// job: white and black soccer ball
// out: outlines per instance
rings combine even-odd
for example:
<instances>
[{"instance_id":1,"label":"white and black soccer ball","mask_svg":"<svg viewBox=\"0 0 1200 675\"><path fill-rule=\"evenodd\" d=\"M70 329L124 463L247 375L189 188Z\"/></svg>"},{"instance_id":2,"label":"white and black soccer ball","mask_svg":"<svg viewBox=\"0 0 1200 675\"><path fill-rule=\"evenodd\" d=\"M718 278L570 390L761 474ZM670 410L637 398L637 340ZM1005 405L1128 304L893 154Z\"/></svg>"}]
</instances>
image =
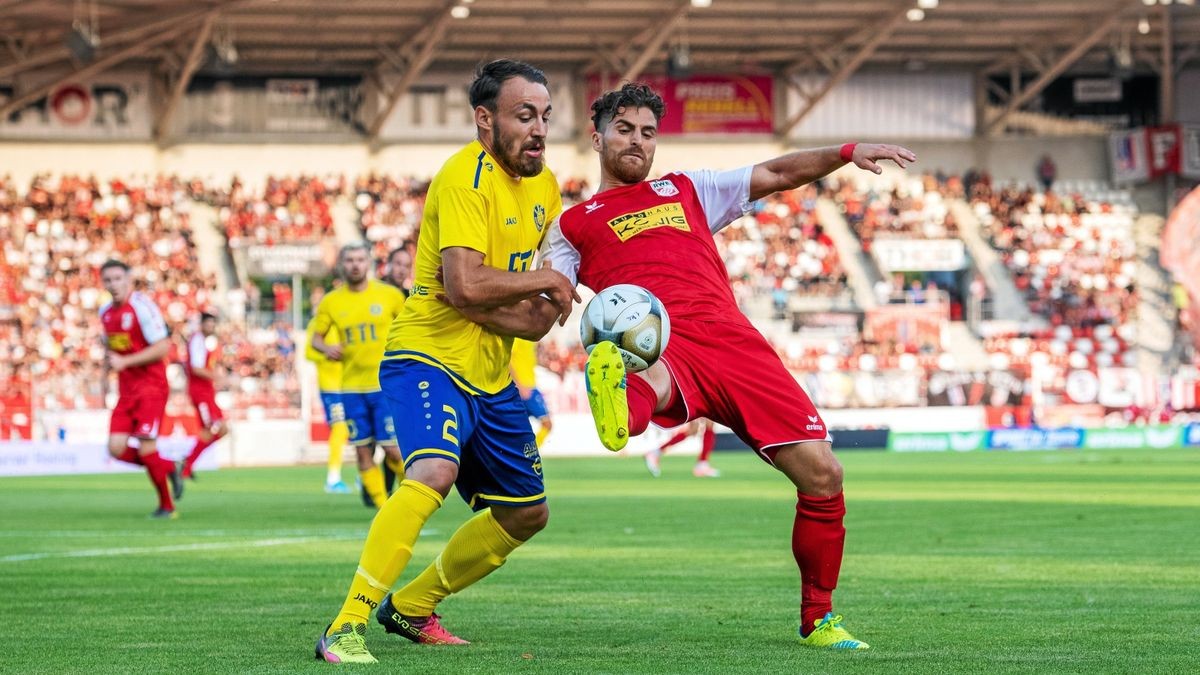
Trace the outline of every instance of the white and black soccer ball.
<instances>
[{"instance_id":1,"label":"white and black soccer ball","mask_svg":"<svg viewBox=\"0 0 1200 675\"><path fill-rule=\"evenodd\" d=\"M580 340L588 354L598 342L608 341L616 344L628 372L638 372L649 368L661 355L667 346L670 334L670 321L664 306L659 299L646 289L632 284L619 284L603 289L584 308L580 324Z\"/></svg>"}]
</instances>

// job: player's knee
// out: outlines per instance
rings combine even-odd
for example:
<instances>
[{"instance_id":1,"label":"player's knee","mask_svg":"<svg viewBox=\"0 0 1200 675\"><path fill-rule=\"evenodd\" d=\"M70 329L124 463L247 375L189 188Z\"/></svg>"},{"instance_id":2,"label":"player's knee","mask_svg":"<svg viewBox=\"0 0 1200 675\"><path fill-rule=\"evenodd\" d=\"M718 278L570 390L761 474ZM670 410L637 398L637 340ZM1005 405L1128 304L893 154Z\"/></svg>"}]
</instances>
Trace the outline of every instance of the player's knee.
<instances>
[{"instance_id":1,"label":"player's knee","mask_svg":"<svg viewBox=\"0 0 1200 675\"><path fill-rule=\"evenodd\" d=\"M553 426L552 419L548 416L540 419L539 422L541 425L547 432L551 430Z\"/></svg>"},{"instance_id":2,"label":"player's knee","mask_svg":"<svg viewBox=\"0 0 1200 675\"><path fill-rule=\"evenodd\" d=\"M820 496L832 496L842 491L844 469L838 460L830 452L816 467L811 478L813 490Z\"/></svg>"},{"instance_id":3,"label":"player's knee","mask_svg":"<svg viewBox=\"0 0 1200 675\"><path fill-rule=\"evenodd\" d=\"M504 530L513 538L522 541L526 541L545 528L548 523L549 513L548 505L544 503L530 506L517 508L493 508L493 514Z\"/></svg>"},{"instance_id":4,"label":"player's knee","mask_svg":"<svg viewBox=\"0 0 1200 675\"><path fill-rule=\"evenodd\" d=\"M108 445L108 451L112 457L119 457L123 454L128 443L128 438L123 436L115 436L109 438Z\"/></svg>"}]
</instances>

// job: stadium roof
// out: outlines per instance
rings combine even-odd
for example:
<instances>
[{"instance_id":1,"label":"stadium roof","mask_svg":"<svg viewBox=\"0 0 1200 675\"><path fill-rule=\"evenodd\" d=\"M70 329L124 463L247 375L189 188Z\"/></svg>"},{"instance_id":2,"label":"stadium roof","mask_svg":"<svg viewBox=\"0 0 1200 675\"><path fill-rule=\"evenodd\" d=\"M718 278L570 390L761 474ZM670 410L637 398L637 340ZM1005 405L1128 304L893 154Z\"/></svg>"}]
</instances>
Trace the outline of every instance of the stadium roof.
<instances>
[{"instance_id":1,"label":"stadium roof","mask_svg":"<svg viewBox=\"0 0 1200 675\"><path fill-rule=\"evenodd\" d=\"M1193 0L1176 0L1168 6L1149 0L599 0L0 0L0 81L68 64L77 78L131 61L156 64L175 100L195 72L221 55L235 73L257 74L364 75L397 97L428 70L463 70L491 57L514 56L547 68L579 73L605 71L630 80L642 73L664 72L669 59L686 52L691 70L779 73L829 73L828 88L800 94L811 104L859 68L950 69L1032 76L1034 81L1010 101L1014 110L1063 71L1108 72L1119 62L1125 70L1177 71L1200 55L1200 9ZM69 47L73 26L95 27L101 43L89 60L79 60L80 46ZM23 95L26 103L45 91L38 84ZM919 22L908 15L919 6L928 7ZM1164 43L1173 45L1172 59L1164 59ZM0 113L11 112L19 101L9 100Z\"/></svg>"},{"instance_id":2,"label":"stadium roof","mask_svg":"<svg viewBox=\"0 0 1200 675\"><path fill-rule=\"evenodd\" d=\"M365 73L382 66L405 66L418 55L426 38L435 38L426 68L470 66L489 56L514 55L549 68L631 70L631 66L662 72L669 51L687 45L693 68L785 70L832 68L857 55L868 64L900 64L910 68L952 66L1007 71L1014 62L1031 71L1042 70L1096 31L1103 34L1085 51L1081 63L1107 66L1116 45L1126 38L1141 66L1159 67L1164 12L1173 14L1173 28L1180 50L1193 57L1200 42L1200 7L1179 4L1146 6L1142 0L877 0L712 0L709 7L693 7L693 0L205 0L94 0L103 56L130 42L142 42L148 49L130 57L183 61L210 8L219 10L210 30L215 38L229 38L236 47L239 69L252 72ZM55 49L63 62L70 55L62 46L74 19L88 23L90 0L0 0L0 32L8 48L0 49L0 72L12 74L24 57ZM906 12L918 5L937 4L921 21L909 21ZM459 4L469 9L469 16L458 20L449 14ZM176 36L167 43L148 44L168 30ZM158 23L159 30L128 35L138 28ZM1139 18L1148 18L1149 33L1138 34Z\"/></svg>"}]
</instances>

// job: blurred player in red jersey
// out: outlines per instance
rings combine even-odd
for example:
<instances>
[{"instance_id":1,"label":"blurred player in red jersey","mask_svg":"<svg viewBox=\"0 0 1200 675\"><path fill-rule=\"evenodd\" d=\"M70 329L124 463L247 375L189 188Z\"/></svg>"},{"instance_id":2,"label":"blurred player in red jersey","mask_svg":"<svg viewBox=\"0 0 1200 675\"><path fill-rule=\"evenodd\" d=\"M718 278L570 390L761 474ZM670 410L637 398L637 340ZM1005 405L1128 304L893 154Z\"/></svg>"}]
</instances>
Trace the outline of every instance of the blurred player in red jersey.
<instances>
[{"instance_id":1,"label":"blurred player in red jersey","mask_svg":"<svg viewBox=\"0 0 1200 675\"><path fill-rule=\"evenodd\" d=\"M107 394L109 371L117 372L119 398L111 416L108 449L113 457L125 462L144 466L159 495L159 508L151 514L156 518L176 518L174 500L182 496L183 486L180 467L158 455L156 441L163 418L169 392L164 360L169 350L168 330L159 308L144 294L134 291L129 266L117 260L109 260L101 266L101 281L113 301L100 309L107 353L103 383ZM137 448L130 447L131 437L137 439Z\"/></svg>"},{"instance_id":2,"label":"blurred player in red jersey","mask_svg":"<svg viewBox=\"0 0 1200 675\"><path fill-rule=\"evenodd\" d=\"M644 457L648 471L656 478L661 476L661 457L672 447L682 442L691 436L699 435L701 439L701 449L693 469L693 476L704 478L717 478L721 473L708 462L715 445L715 431L711 421L704 418L698 418L690 421L659 446L648 450Z\"/></svg>"},{"instance_id":3,"label":"blurred player in red jersey","mask_svg":"<svg viewBox=\"0 0 1200 675\"><path fill-rule=\"evenodd\" d=\"M222 411L215 400L216 363L217 359L216 316L205 311L201 316L199 329L189 338L187 352L188 393L196 411L199 424L199 437L189 456L184 460L182 472L184 478L195 480L193 466L204 451L229 431Z\"/></svg>"},{"instance_id":4,"label":"blurred player in red jersey","mask_svg":"<svg viewBox=\"0 0 1200 675\"><path fill-rule=\"evenodd\" d=\"M688 171L647 181L656 149L658 124L665 110L661 97L644 85L629 84L604 94L593 103L593 149L599 153L602 182L596 195L564 212L547 234L544 256L556 270L596 291L621 282L645 286L662 301L671 318L671 342L652 368L628 378L615 345L602 342L591 351L586 372L589 400L602 443L613 452L623 448L629 436L643 433L652 419L664 426L674 426L702 416L727 425L765 461L785 474L798 490L791 548L801 573L801 644L817 648L866 649L869 645L852 637L832 609L832 595L840 572L845 532L841 466L831 450L831 438L819 413L768 342L739 310L712 235L752 209L751 202L778 191L796 189L849 163L880 174L876 161L888 159L903 167L916 158L908 149L892 145L856 144L800 151L731 171Z\"/></svg>"}]
</instances>

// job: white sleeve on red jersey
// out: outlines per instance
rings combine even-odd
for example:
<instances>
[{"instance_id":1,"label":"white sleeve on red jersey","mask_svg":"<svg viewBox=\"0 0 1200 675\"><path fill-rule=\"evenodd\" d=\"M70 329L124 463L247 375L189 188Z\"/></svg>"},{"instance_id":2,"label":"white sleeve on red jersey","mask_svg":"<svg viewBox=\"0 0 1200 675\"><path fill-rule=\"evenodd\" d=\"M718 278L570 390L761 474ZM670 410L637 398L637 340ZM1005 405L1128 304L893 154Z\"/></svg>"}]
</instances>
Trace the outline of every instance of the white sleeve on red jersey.
<instances>
[{"instance_id":1,"label":"white sleeve on red jersey","mask_svg":"<svg viewBox=\"0 0 1200 675\"><path fill-rule=\"evenodd\" d=\"M727 171L701 170L681 172L692 182L708 221L710 231L715 234L734 220L752 211L749 195L752 165Z\"/></svg>"},{"instance_id":2,"label":"white sleeve on red jersey","mask_svg":"<svg viewBox=\"0 0 1200 675\"><path fill-rule=\"evenodd\" d=\"M158 307L153 300L142 294L136 292L130 295L129 302L135 312L140 329L147 344L153 344L162 340L168 336L168 330L163 317Z\"/></svg>"},{"instance_id":3,"label":"white sleeve on red jersey","mask_svg":"<svg viewBox=\"0 0 1200 675\"><path fill-rule=\"evenodd\" d=\"M198 331L189 339L188 346L188 356L190 368L205 368L208 364L208 348L204 337L202 333Z\"/></svg>"},{"instance_id":4,"label":"white sleeve on red jersey","mask_svg":"<svg viewBox=\"0 0 1200 675\"><path fill-rule=\"evenodd\" d=\"M551 222L539 254L540 259L550 261L552 268L567 277L574 286L578 283L578 271L581 261L580 253L563 235L559 222L559 218L557 217Z\"/></svg>"}]
</instances>

